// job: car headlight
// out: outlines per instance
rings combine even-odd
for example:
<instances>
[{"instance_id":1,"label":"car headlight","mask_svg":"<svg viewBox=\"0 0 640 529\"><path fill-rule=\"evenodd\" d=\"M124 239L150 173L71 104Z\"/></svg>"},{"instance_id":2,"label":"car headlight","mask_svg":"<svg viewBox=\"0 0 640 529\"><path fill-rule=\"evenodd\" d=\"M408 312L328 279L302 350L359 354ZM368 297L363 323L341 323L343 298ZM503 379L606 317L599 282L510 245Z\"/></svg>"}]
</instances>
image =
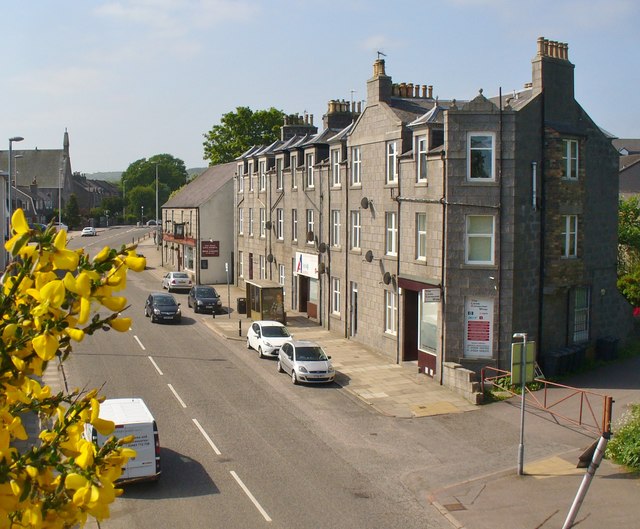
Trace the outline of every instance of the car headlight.
<instances>
[{"instance_id":1,"label":"car headlight","mask_svg":"<svg viewBox=\"0 0 640 529\"><path fill-rule=\"evenodd\" d=\"M177 315L180 315L181 313L181 309L178 308L176 312Z\"/></svg>"},{"instance_id":2,"label":"car headlight","mask_svg":"<svg viewBox=\"0 0 640 529\"><path fill-rule=\"evenodd\" d=\"M160 310L156 308L154 308L153 311L154 314L160 314Z\"/></svg>"},{"instance_id":3,"label":"car headlight","mask_svg":"<svg viewBox=\"0 0 640 529\"><path fill-rule=\"evenodd\" d=\"M200 300L196 300L198 301L196 302L198 306L205 304Z\"/></svg>"},{"instance_id":4,"label":"car headlight","mask_svg":"<svg viewBox=\"0 0 640 529\"><path fill-rule=\"evenodd\" d=\"M333 373L334 372L334 368L331 366L329 366L327 370L329 373Z\"/></svg>"},{"instance_id":5,"label":"car headlight","mask_svg":"<svg viewBox=\"0 0 640 529\"><path fill-rule=\"evenodd\" d=\"M304 373L308 373L308 370L303 366L299 366L299 368L298 368L300 372Z\"/></svg>"}]
</instances>

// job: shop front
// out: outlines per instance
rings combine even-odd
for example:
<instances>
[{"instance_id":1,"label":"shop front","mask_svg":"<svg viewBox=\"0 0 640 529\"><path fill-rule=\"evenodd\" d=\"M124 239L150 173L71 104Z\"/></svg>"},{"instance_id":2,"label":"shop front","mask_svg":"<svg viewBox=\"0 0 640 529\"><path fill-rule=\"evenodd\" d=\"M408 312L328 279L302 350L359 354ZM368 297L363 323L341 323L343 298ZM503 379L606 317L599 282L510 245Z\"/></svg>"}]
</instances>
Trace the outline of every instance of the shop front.
<instances>
[{"instance_id":1,"label":"shop front","mask_svg":"<svg viewBox=\"0 0 640 529\"><path fill-rule=\"evenodd\" d=\"M310 254L302 252L296 252L295 263L294 276L297 282L298 302L297 312L306 313L309 318L318 319L320 294L319 289L319 275L318 268L319 258L317 254Z\"/></svg>"}]
</instances>

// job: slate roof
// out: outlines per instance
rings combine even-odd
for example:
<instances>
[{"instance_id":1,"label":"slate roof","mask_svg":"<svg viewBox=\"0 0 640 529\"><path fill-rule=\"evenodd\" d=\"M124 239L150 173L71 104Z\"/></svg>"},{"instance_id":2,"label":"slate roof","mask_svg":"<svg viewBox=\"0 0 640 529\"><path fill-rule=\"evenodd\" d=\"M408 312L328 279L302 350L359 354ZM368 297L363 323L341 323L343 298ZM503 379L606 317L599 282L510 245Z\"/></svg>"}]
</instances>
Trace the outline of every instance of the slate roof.
<instances>
[{"instance_id":1,"label":"slate roof","mask_svg":"<svg viewBox=\"0 0 640 529\"><path fill-rule=\"evenodd\" d=\"M236 171L237 163L235 161L210 167L192 181L185 186L162 206L164 208L195 208L207 202L220 188L234 177Z\"/></svg>"},{"instance_id":2,"label":"slate roof","mask_svg":"<svg viewBox=\"0 0 640 529\"><path fill-rule=\"evenodd\" d=\"M31 150L12 150L14 157L13 173L17 175L17 186L29 186L35 178L40 188L58 188L60 169L63 169L63 174L66 172L69 161L64 159L65 153L63 149L37 149ZM0 166L5 172L8 165L8 151L0 151Z\"/></svg>"},{"instance_id":3,"label":"slate roof","mask_svg":"<svg viewBox=\"0 0 640 529\"><path fill-rule=\"evenodd\" d=\"M615 148L619 151L625 148L630 154L640 154L640 139L627 139L619 138L612 141Z\"/></svg>"},{"instance_id":4,"label":"slate roof","mask_svg":"<svg viewBox=\"0 0 640 529\"><path fill-rule=\"evenodd\" d=\"M400 120L401 122L406 123L413 121L419 116L424 114L430 110L435 104L435 100L431 99L413 98L407 98L391 97L389 103L389 107Z\"/></svg>"},{"instance_id":5,"label":"slate roof","mask_svg":"<svg viewBox=\"0 0 640 529\"><path fill-rule=\"evenodd\" d=\"M619 170L621 171L626 170L635 165L640 163L640 154L633 154L635 155L620 156L619 161Z\"/></svg>"}]
</instances>

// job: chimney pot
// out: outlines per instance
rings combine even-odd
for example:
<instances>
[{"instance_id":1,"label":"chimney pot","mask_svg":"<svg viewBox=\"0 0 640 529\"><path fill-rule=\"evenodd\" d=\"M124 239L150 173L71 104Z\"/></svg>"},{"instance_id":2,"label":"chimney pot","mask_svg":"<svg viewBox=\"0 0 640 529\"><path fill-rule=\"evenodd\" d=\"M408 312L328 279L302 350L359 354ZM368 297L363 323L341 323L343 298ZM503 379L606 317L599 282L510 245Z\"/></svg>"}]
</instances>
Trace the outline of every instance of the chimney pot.
<instances>
[{"instance_id":1,"label":"chimney pot","mask_svg":"<svg viewBox=\"0 0 640 529\"><path fill-rule=\"evenodd\" d=\"M427 95L428 98L431 99L433 94L433 87L432 85L428 85L427 90L428 90Z\"/></svg>"}]
</instances>

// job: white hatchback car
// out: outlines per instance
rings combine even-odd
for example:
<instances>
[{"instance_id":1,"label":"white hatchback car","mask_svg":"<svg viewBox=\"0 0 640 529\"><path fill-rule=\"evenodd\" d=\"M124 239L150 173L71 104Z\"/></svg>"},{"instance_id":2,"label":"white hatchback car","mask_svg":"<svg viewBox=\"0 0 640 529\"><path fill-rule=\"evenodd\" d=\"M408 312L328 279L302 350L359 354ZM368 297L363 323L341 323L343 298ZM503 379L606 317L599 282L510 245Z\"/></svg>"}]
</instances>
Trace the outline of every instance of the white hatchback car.
<instances>
[{"instance_id":1,"label":"white hatchback car","mask_svg":"<svg viewBox=\"0 0 640 529\"><path fill-rule=\"evenodd\" d=\"M335 381L335 370L332 365L330 356L327 356L321 346L314 342L310 341L294 341L285 343L281 348L278 356L277 369L279 373L285 372L289 374L294 385L300 382L315 383L327 383Z\"/></svg>"},{"instance_id":2,"label":"white hatchback car","mask_svg":"<svg viewBox=\"0 0 640 529\"><path fill-rule=\"evenodd\" d=\"M260 358L264 358L266 356L277 357L280 349L283 344L287 342L292 341L293 337L285 326L281 322L266 320L260 320L252 323L247 333L247 348L257 350Z\"/></svg>"},{"instance_id":3,"label":"white hatchback car","mask_svg":"<svg viewBox=\"0 0 640 529\"><path fill-rule=\"evenodd\" d=\"M81 234L82 237L87 236L96 236L97 234L96 229L93 227L88 226L83 228Z\"/></svg>"}]
</instances>

